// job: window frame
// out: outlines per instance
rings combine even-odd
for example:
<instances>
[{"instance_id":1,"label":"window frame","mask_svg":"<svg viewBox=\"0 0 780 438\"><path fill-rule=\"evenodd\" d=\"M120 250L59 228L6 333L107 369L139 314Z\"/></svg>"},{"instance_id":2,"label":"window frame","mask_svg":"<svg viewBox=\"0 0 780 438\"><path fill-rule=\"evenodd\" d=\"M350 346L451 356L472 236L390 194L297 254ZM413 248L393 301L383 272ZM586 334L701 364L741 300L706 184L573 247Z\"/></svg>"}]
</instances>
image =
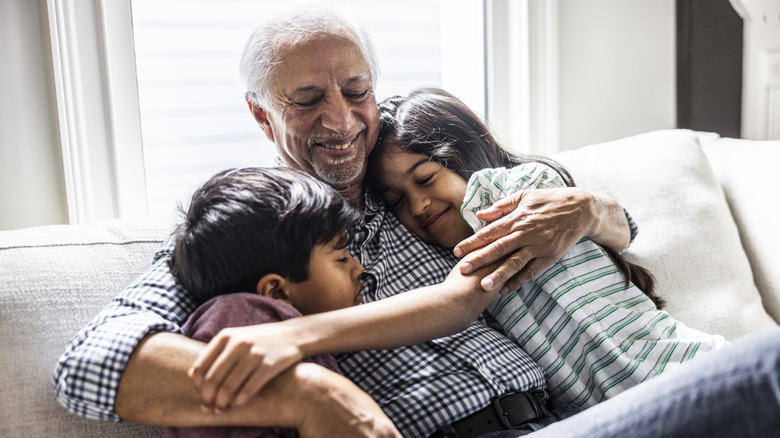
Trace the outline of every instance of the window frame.
<instances>
[{"instance_id":1,"label":"window frame","mask_svg":"<svg viewBox=\"0 0 780 438\"><path fill-rule=\"evenodd\" d=\"M71 224L118 218L147 215L147 202L130 0L93 0L78 2L67 0L46 0L46 9L51 35L51 55L54 74L52 88L55 92L66 189L69 220ZM448 34L444 39L454 44L443 50L442 59L445 64L454 56L463 56L463 38L471 38L469 56L479 56L483 61L480 71L471 72L474 83L469 90L458 89L443 76L443 87L453 91L489 120L503 144L515 151L549 154L557 151L557 56L556 45L558 0L530 0L517 2L509 0L451 1L441 2L453 8L474 7L481 9L483 45L473 43L480 35L462 33L457 25L441 26Z\"/></svg>"},{"instance_id":2,"label":"window frame","mask_svg":"<svg viewBox=\"0 0 780 438\"><path fill-rule=\"evenodd\" d=\"M69 223L74 224L123 217L146 215L146 195L135 67L132 44L132 27L129 1L97 0L78 2L67 0L46 0L46 10L51 38L52 86L56 99L59 139L61 147Z\"/></svg>"}]
</instances>

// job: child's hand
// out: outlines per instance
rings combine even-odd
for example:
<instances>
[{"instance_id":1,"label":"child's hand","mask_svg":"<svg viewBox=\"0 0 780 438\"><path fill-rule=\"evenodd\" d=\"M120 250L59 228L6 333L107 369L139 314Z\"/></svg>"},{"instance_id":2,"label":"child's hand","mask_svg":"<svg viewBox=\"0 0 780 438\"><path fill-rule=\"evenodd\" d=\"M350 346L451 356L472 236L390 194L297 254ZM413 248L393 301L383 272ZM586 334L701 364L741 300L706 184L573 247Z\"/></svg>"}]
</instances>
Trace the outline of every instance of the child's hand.
<instances>
[{"instance_id":1,"label":"child's hand","mask_svg":"<svg viewBox=\"0 0 780 438\"><path fill-rule=\"evenodd\" d=\"M188 373L200 395L204 408L222 410L230 407L243 405L260 391L265 384L289 367L302 359L302 353L296 344L294 332L281 322L250 326L224 329L210 341L193 364Z\"/></svg>"}]
</instances>

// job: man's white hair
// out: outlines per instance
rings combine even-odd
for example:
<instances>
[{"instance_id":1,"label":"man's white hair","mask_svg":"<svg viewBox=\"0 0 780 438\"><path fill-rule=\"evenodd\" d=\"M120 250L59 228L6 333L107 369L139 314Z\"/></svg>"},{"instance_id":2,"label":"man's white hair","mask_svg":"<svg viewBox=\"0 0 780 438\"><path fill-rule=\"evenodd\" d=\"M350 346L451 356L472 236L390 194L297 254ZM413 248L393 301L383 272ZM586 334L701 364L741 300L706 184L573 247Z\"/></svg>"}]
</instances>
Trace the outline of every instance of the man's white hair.
<instances>
[{"instance_id":1,"label":"man's white hair","mask_svg":"<svg viewBox=\"0 0 780 438\"><path fill-rule=\"evenodd\" d=\"M296 3L282 10L259 27L251 34L245 45L239 65L241 78L246 88L246 98L259 107L270 110L275 103L272 88L276 75L277 66L281 61L281 56L285 50L294 45L318 35L332 35L353 40L359 48L369 68L372 84L375 87L379 72L372 46L368 37L354 22L322 3Z\"/></svg>"}]
</instances>

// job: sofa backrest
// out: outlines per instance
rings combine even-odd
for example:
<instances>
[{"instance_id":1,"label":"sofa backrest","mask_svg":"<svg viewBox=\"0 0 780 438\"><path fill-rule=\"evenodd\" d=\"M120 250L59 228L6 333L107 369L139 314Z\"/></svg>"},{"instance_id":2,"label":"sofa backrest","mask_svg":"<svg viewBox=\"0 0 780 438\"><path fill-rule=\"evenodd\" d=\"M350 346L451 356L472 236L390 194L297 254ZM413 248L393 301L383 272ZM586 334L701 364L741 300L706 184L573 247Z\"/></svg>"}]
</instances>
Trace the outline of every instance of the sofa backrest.
<instances>
[{"instance_id":1,"label":"sofa backrest","mask_svg":"<svg viewBox=\"0 0 780 438\"><path fill-rule=\"evenodd\" d=\"M69 413L57 403L51 382L51 377L58 358L71 338L94 317L104 306L136 277L151 265L153 254L170 231L170 224L163 219L112 221L80 226L59 225L0 232L0 361L0 437L75 437L79 436L144 437L162 436L162 428L126 423L115 423L87 420Z\"/></svg>"},{"instance_id":2,"label":"sofa backrest","mask_svg":"<svg viewBox=\"0 0 780 438\"><path fill-rule=\"evenodd\" d=\"M638 224L639 234L625 254L628 259L648 268L657 278L657 293L667 301L667 310L675 318L697 329L733 339L749 332L778 324L767 313L753 278L750 262L743 247L738 229L725 198L720 182L712 169L699 141L699 133L683 130L667 130L647 133L559 154L554 157L569 169L578 185L592 190L611 194L628 210ZM773 223L775 219L771 215L756 219ZM770 187L762 187L763 196L770 196Z\"/></svg>"}]
</instances>

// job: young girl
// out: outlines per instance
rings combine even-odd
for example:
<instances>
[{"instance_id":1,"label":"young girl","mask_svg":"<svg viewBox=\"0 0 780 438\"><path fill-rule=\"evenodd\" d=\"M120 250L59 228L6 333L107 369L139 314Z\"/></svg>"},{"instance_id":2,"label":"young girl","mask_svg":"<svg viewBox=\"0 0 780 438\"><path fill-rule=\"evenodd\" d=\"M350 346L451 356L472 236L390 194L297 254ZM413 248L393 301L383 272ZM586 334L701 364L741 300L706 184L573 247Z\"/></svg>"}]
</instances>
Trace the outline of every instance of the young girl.
<instances>
[{"instance_id":1,"label":"young girl","mask_svg":"<svg viewBox=\"0 0 780 438\"><path fill-rule=\"evenodd\" d=\"M653 292L653 279L649 272L585 238L578 243L559 261L510 294L496 297L486 310L503 330L544 368L553 405L570 403L580 406L591 406L697 355L727 345L723 337L704 334L672 319L666 312L659 310L662 302ZM476 213L518 190L573 186L574 182L568 172L555 162L546 158L514 156L500 147L484 123L458 99L442 90L421 89L406 97L393 97L380 104L380 138L370 158L372 185L380 192L402 223L426 241L451 248L484 225Z\"/></svg>"}]
</instances>

